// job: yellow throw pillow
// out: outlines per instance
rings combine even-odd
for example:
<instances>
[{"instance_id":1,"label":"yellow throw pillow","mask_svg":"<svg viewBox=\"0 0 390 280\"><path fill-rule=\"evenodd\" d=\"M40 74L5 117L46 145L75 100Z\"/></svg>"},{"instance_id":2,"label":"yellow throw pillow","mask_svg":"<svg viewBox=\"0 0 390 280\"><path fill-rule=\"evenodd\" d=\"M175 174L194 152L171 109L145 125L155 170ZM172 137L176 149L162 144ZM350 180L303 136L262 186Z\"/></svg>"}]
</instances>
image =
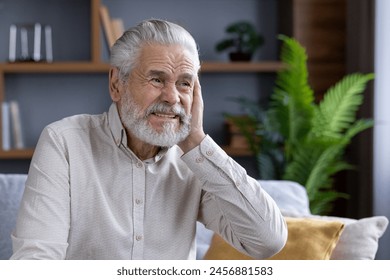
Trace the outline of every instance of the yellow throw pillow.
<instances>
[{"instance_id":1,"label":"yellow throw pillow","mask_svg":"<svg viewBox=\"0 0 390 280\"><path fill-rule=\"evenodd\" d=\"M325 260L329 259L339 239L344 226L343 222L335 221L326 221L310 218L291 218L287 217L286 220L288 228L288 237L286 245L280 252L269 259L272 260ZM213 237L210 247L205 256L204 259L209 260L216 260L220 259L231 260L246 260L253 259L235 249L222 239L219 235L215 234Z\"/></svg>"},{"instance_id":2,"label":"yellow throw pillow","mask_svg":"<svg viewBox=\"0 0 390 280\"><path fill-rule=\"evenodd\" d=\"M223 239L220 235L216 234L214 234L209 248L204 257L204 260L252 260L252 258L240 252L233 247Z\"/></svg>"},{"instance_id":3,"label":"yellow throw pillow","mask_svg":"<svg viewBox=\"0 0 390 280\"><path fill-rule=\"evenodd\" d=\"M310 218L285 218L288 226L288 237L286 245L280 252L269 259L274 260L328 260L330 257L339 239L344 227L343 223L339 221L326 221Z\"/></svg>"}]
</instances>

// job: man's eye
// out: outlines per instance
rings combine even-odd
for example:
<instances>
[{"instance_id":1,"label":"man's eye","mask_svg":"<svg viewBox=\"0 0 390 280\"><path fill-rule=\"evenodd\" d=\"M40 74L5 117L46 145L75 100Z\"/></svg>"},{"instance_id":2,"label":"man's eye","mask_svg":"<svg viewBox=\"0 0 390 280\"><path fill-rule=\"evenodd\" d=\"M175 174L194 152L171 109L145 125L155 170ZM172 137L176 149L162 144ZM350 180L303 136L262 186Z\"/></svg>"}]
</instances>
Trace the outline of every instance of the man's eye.
<instances>
[{"instance_id":1,"label":"man's eye","mask_svg":"<svg viewBox=\"0 0 390 280\"><path fill-rule=\"evenodd\" d=\"M153 86L158 87L163 87L164 83L164 81L162 79L158 78L151 78L150 81Z\"/></svg>"},{"instance_id":2,"label":"man's eye","mask_svg":"<svg viewBox=\"0 0 390 280\"><path fill-rule=\"evenodd\" d=\"M178 84L181 86L184 87L191 87L191 83L187 82L182 82Z\"/></svg>"},{"instance_id":3,"label":"man's eye","mask_svg":"<svg viewBox=\"0 0 390 280\"><path fill-rule=\"evenodd\" d=\"M159 78L152 78L151 81L157 83L162 83L162 80Z\"/></svg>"}]
</instances>

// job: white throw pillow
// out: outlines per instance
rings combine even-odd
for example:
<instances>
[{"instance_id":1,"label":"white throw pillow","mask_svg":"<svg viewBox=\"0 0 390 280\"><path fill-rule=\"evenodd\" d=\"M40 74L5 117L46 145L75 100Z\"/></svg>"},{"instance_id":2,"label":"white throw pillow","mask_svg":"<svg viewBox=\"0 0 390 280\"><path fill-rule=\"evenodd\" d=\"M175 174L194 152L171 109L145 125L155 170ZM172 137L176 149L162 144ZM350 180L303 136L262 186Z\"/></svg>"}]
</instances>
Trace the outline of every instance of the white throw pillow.
<instances>
[{"instance_id":1,"label":"white throw pillow","mask_svg":"<svg viewBox=\"0 0 390 280\"><path fill-rule=\"evenodd\" d=\"M343 222L345 225L344 230L331 256L331 259L336 260L374 260L378 249L378 243L379 239L384 233L388 225L388 219L384 216L378 216L363 218L359 220L327 216L315 216L324 220L337 220Z\"/></svg>"},{"instance_id":2,"label":"white throw pillow","mask_svg":"<svg viewBox=\"0 0 390 280\"><path fill-rule=\"evenodd\" d=\"M336 246L331 256L330 260L374 260L378 249L378 243L379 239L385 232L389 222L385 216L376 216L359 219L354 219L331 216L309 215L307 217L311 217L326 220L336 220L344 223L344 229ZM283 215L287 217L298 217L295 213L283 211Z\"/></svg>"}]
</instances>

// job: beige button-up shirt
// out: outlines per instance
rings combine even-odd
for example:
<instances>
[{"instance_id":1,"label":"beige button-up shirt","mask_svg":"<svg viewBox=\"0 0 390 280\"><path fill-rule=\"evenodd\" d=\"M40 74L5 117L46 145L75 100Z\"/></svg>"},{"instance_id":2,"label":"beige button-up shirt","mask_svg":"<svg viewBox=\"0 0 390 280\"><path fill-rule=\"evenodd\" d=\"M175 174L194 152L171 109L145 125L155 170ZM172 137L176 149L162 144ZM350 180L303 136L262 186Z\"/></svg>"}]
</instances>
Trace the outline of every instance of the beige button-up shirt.
<instances>
[{"instance_id":1,"label":"beige button-up shirt","mask_svg":"<svg viewBox=\"0 0 390 280\"><path fill-rule=\"evenodd\" d=\"M245 170L234 161L207 135L200 145L184 155L177 145L163 150L152 159L145 161L139 160L127 146L126 134L119 118L116 105L112 104L108 113L97 115L80 115L67 118L47 126L40 137L31 165L13 239L14 254L11 259L196 259L196 221L202 222L206 227L219 233L240 250L259 258L269 257L283 247L287 235L285 222L274 202L261 188L257 181L247 176Z\"/></svg>"}]
</instances>

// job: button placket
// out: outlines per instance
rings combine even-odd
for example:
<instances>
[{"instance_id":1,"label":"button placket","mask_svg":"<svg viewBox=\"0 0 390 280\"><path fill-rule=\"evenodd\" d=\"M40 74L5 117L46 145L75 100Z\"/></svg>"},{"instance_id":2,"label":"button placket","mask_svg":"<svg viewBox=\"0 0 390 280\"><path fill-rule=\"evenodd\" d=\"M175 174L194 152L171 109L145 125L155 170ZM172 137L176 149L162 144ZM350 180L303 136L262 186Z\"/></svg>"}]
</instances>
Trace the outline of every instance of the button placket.
<instances>
[{"instance_id":1,"label":"button placket","mask_svg":"<svg viewBox=\"0 0 390 280\"><path fill-rule=\"evenodd\" d=\"M133 202L134 200L133 209L133 221L134 227L133 236L134 240L133 249L133 259L143 259L144 243L144 218L145 212L144 203L145 199L146 179L145 165L141 161L137 160L132 164L134 164L133 173Z\"/></svg>"}]
</instances>

